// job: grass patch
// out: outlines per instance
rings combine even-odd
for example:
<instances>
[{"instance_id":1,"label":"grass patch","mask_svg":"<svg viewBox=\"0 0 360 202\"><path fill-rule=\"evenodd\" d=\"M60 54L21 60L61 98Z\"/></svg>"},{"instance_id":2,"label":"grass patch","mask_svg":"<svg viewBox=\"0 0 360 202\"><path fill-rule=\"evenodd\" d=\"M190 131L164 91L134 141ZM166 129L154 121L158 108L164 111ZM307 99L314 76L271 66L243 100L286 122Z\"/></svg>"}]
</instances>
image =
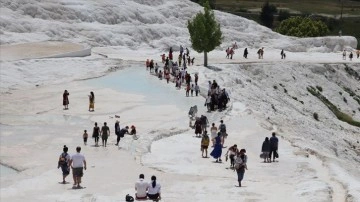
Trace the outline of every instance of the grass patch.
<instances>
[{"instance_id":1,"label":"grass patch","mask_svg":"<svg viewBox=\"0 0 360 202\"><path fill-rule=\"evenodd\" d=\"M334 114L338 119L351 125L358 127L360 127L360 122L353 120L352 117L342 112L333 104L315 88L311 86L309 86L308 88L307 86L307 91L324 103Z\"/></svg>"}]
</instances>

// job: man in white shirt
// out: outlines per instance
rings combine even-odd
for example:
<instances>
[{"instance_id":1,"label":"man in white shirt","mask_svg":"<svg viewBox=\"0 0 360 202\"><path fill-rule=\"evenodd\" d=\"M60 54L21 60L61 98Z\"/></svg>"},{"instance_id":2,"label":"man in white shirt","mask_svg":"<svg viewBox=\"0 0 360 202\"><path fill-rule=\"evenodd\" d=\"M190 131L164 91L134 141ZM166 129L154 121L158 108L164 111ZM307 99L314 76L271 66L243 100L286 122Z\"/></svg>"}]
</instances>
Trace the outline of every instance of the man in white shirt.
<instances>
[{"instance_id":1,"label":"man in white shirt","mask_svg":"<svg viewBox=\"0 0 360 202\"><path fill-rule=\"evenodd\" d=\"M82 148L78 146L76 149L77 153L73 155L72 156L69 163L69 167L71 166L72 170L73 168L73 173L75 182L73 188L83 188L80 186L82 175L83 177L83 169L87 170L86 169L86 161L84 155L80 154L81 149Z\"/></svg>"},{"instance_id":2,"label":"man in white shirt","mask_svg":"<svg viewBox=\"0 0 360 202\"><path fill-rule=\"evenodd\" d=\"M148 187L148 183L144 181L144 174L140 174L139 177L139 182L138 180L135 184L135 191L136 189L135 197L137 200L142 199L147 199L147 193Z\"/></svg>"}]
</instances>

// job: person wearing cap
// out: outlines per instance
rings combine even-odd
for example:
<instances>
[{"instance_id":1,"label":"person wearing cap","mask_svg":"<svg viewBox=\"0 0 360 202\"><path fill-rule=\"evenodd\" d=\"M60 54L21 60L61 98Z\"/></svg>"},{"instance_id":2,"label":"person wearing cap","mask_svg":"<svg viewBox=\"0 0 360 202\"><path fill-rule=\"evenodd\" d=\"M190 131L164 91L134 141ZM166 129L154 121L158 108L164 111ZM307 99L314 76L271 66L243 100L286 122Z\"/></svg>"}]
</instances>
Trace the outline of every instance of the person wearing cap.
<instances>
[{"instance_id":1,"label":"person wearing cap","mask_svg":"<svg viewBox=\"0 0 360 202\"><path fill-rule=\"evenodd\" d=\"M240 152L237 153L237 156L235 160L235 169L237 173L238 179L239 187L241 187L241 181L242 181L244 177L245 169L247 169L247 158L246 151L245 149L241 149Z\"/></svg>"},{"instance_id":2,"label":"person wearing cap","mask_svg":"<svg viewBox=\"0 0 360 202\"><path fill-rule=\"evenodd\" d=\"M128 130L129 128L127 125L126 127L121 129L118 136L117 141L118 142L114 145L118 146L120 141L120 138L124 137L125 134L129 134Z\"/></svg>"}]
</instances>

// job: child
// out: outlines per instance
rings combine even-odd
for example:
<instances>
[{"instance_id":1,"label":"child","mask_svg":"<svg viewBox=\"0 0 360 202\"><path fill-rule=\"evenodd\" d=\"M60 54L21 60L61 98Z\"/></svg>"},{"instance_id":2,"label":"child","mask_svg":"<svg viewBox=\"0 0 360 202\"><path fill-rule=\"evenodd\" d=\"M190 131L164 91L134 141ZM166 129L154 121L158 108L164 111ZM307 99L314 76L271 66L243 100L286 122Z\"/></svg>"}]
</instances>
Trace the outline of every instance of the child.
<instances>
[{"instance_id":1,"label":"child","mask_svg":"<svg viewBox=\"0 0 360 202\"><path fill-rule=\"evenodd\" d=\"M193 96L193 93L195 89L194 84L192 84L191 89L191 96Z\"/></svg>"},{"instance_id":2,"label":"child","mask_svg":"<svg viewBox=\"0 0 360 202\"><path fill-rule=\"evenodd\" d=\"M84 130L83 138L84 142L84 145L87 145L87 139L88 137L87 130Z\"/></svg>"},{"instance_id":3,"label":"child","mask_svg":"<svg viewBox=\"0 0 360 202\"><path fill-rule=\"evenodd\" d=\"M207 150L209 145L209 136L207 135L207 131L204 131L204 133L201 141L201 145L202 157L204 158L208 158L207 154ZM204 155L204 150L206 155L205 157Z\"/></svg>"},{"instance_id":4,"label":"child","mask_svg":"<svg viewBox=\"0 0 360 202\"><path fill-rule=\"evenodd\" d=\"M195 58L194 56L191 60L191 64L194 65L194 62Z\"/></svg>"}]
</instances>

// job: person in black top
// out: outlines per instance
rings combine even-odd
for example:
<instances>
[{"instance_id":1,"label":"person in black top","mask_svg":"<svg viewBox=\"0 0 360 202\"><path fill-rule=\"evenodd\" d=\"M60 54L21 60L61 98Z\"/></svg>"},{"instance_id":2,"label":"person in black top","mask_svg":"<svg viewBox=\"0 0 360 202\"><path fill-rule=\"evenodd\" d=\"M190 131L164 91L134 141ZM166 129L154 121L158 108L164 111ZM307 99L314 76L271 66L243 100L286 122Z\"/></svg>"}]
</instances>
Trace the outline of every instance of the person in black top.
<instances>
[{"instance_id":1,"label":"person in black top","mask_svg":"<svg viewBox=\"0 0 360 202\"><path fill-rule=\"evenodd\" d=\"M97 125L97 122L95 122L95 127L93 128L93 132L92 136L95 140L95 146L98 146L99 137L100 133L100 129Z\"/></svg>"}]
</instances>

